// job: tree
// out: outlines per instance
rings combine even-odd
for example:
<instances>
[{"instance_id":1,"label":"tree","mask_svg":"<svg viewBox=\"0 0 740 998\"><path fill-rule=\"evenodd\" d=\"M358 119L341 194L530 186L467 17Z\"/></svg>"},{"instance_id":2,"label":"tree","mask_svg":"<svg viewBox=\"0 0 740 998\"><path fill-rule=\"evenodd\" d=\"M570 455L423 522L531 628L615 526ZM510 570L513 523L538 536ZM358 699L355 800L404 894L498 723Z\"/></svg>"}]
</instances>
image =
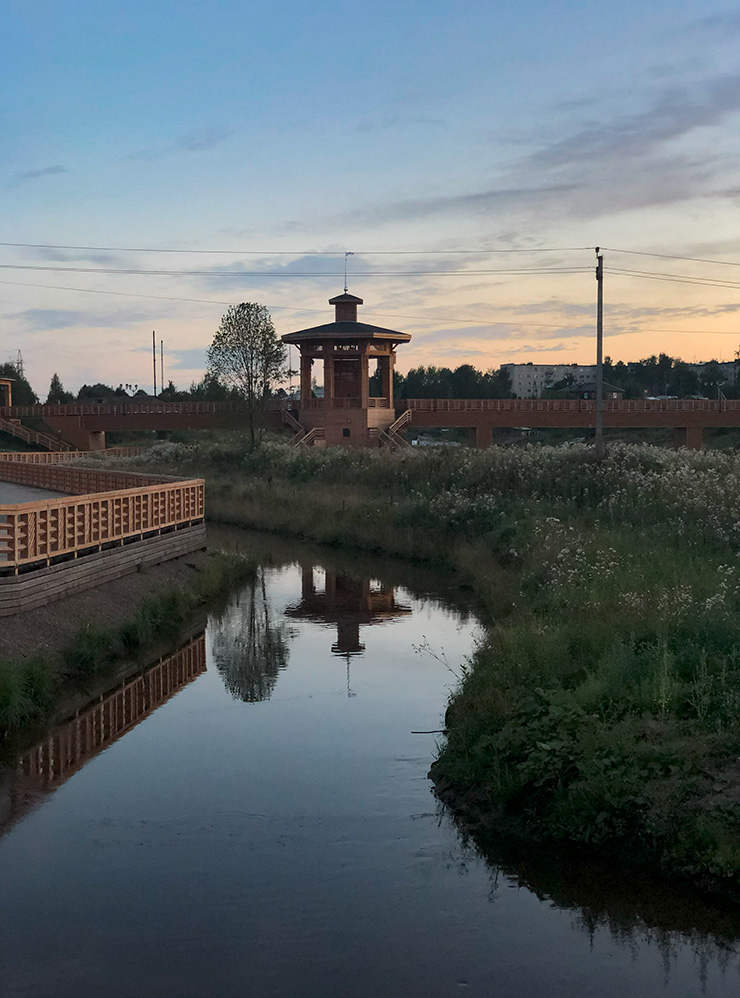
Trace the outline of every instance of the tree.
<instances>
[{"instance_id":1,"label":"tree","mask_svg":"<svg viewBox=\"0 0 740 998\"><path fill-rule=\"evenodd\" d=\"M712 360L705 364L700 375L700 382L705 395L708 397L716 397L721 386L725 384L727 380L716 360Z\"/></svg>"},{"instance_id":2,"label":"tree","mask_svg":"<svg viewBox=\"0 0 740 998\"><path fill-rule=\"evenodd\" d=\"M72 393L66 391L56 371L51 378L50 386L47 398L47 404L68 404L74 402L74 397Z\"/></svg>"},{"instance_id":3,"label":"tree","mask_svg":"<svg viewBox=\"0 0 740 998\"><path fill-rule=\"evenodd\" d=\"M117 389L103 383L97 383L93 385L84 384L79 390L77 397L77 401L92 401L107 400L116 398L118 394Z\"/></svg>"},{"instance_id":4,"label":"tree","mask_svg":"<svg viewBox=\"0 0 740 998\"><path fill-rule=\"evenodd\" d=\"M246 404L251 446L255 446L257 428L261 439L263 421L259 418L264 414L267 400L277 385L288 377L286 346L278 338L268 311L264 306L249 302L229 307L208 351L208 373L227 386L236 389Z\"/></svg>"},{"instance_id":5,"label":"tree","mask_svg":"<svg viewBox=\"0 0 740 998\"><path fill-rule=\"evenodd\" d=\"M14 383L12 387L12 400L15 405L29 405L38 403L38 399L29 382L23 375L19 374L14 364L10 363L0 364L0 378L13 379Z\"/></svg>"},{"instance_id":6,"label":"tree","mask_svg":"<svg viewBox=\"0 0 740 998\"><path fill-rule=\"evenodd\" d=\"M207 401L227 401L238 400L239 394L235 389L225 386L219 379L219 378L207 370L202 380L198 383L192 382L189 393L192 398Z\"/></svg>"}]
</instances>

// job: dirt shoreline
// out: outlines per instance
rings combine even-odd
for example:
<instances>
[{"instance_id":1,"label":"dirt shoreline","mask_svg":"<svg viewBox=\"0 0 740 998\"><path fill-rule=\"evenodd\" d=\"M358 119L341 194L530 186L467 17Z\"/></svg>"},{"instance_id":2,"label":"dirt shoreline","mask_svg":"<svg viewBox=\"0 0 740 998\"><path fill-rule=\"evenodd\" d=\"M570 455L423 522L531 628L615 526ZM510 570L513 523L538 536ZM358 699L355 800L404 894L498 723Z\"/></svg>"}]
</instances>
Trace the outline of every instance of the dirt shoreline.
<instances>
[{"instance_id":1,"label":"dirt shoreline","mask_svg":"<svg viewBox=\"0 0 740 998\"><path fill-rule=\"evenodd\" d=\"M69 597L46 606L0 620L0 659L20 660L39 655L55 659L63 648L69 645L81 629L87 625L110 628L132 617L146 599L164 590L188 585L205 564L209 556L206 551L196 551L177 559L127 575L98 587Z\"/></svg>"}]
</instances>

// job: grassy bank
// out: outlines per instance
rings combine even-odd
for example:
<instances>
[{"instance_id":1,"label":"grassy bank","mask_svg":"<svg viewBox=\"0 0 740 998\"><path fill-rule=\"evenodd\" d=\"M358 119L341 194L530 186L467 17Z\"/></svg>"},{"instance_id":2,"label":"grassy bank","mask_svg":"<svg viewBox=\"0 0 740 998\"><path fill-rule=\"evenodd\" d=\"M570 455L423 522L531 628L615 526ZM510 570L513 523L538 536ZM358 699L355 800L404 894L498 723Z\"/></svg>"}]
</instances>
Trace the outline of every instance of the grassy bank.
<instances>
[{"instance_id":1,"label":"grassy bank","mask_svg":"<svg viewBox=\"0 0 740 998\"><path fill-rule=\"evenodd\" d=\"M210 602L253 574L253 564L236 555L215 553L207 556L192 581L149 596L130 617L109 627L90 624L81 628L72 640L54 653L13 660L0 660L0 738L16 730L41 721L54 706L63 690L84 684L91 677L103 674L117 662L135 658L152 647L175 642L198 608Z\"/></svg>"},{"instance_id":2,"label":"grassy bank","mask_svg":"<svg viewBox=\"0 0 740 998\"><path fill-rule=\"evenodd\" d=\"M388 552L455 566L476 590L488 630L448 708L448 736L432 772L441 794L472 823L642 861L709 886L740 894L740 459L731 454L675 452L648 447L614 446L603 463L595 463L587 447L472 450L435 449L394 458L378 453L295 449L275 444L250 455L235 440L203 447L163 446L149 456L152 462L182 473L196 471L208 477L210 515L227 522L289 532L319 541Z\"/></svg>"}]
</instances>

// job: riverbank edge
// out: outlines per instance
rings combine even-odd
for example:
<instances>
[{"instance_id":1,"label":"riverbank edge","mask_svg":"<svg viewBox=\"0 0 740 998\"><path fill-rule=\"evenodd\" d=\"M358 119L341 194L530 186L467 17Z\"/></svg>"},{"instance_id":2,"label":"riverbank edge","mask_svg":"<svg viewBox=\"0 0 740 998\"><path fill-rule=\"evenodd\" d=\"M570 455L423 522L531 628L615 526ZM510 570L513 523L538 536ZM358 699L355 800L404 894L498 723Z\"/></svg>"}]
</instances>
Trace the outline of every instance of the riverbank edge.
<instances>
[{"instance_id":1,"label":"riverbank edge","mask_svg":"<svg viewBox=\"0 0 740 998\"><path fill-rule=\"evenodd\" d=\"M253 561L231 552L207 551L186 557L190 573L144 596L133 611L109 624L91 621L77 630L73 637L37 654L0 659L0 740L18 740L27 731L36 730L53 719L66 698L78 695L102 683L114 682L122 670L141 668L146 658L175 648L182 635L189 632L203 609L215 606L238 585L254 575ZM117 583L113 582L105 598L115 601ZM65 613L64 601L56 605Z\"/></svg>"},{"instance_id":2,"label":"riverbank edge","mask_svg":"<svg viewBox=\"0 0 740 998\"><path fill-rule=\"evenodd\" d=\"M479 531L470 530L466 508L455 509L456 496L414 492L413 467L407 473L402 462L352 459L343 454L299 454L275 449L275 454L252 453L247 457L228 448L198 455L187 449L157 454L154 460L162 472L175 456L177 473L194 472L207 480L210 521L264 531L338 548L384 554L457 572L474 596L487 639L512 623L522 634L531 630L534 618L517 606L527 566L516 550L527 550L527 534L547 512L533 515L525 493L511 493L514 502L489 515L483 492L472 493L473 515L478 517ZM684 817L665 797L677 786L691 794L690 777L671 780L659 775L651 782L661 790L662 839L653 837L639 808L627 802L629 827L638 832L592 838L574 823L553 836L535 807L520 815L501 805L482 780L463 772L468 755L459 704L475 707L468 681L492 661L484 640L474 650L446 714L446 737L430 775L438 795L475 835L486 829L544 846L642 868L667 879L735 899L740 895L740 845L737 792L740 783L734 767L729 780L732 797L728 815L720 815L717 827L709 829L710 846L697 858L692 846L706 830L686 824L690 834L683 839L678 824L670 825L671 815ZM713 758L708 739L687 734L684 746L694 771ZM578 470L589 467L590 455L564 455ZM530 732L523 717L518 730L526 739L538 734L536 725ZM731 758L740 758L740 744L733 729ZM593 515L585 511L582 526L593 533ZM661 731L651 730L652 748L660 748ZM718 854L720 870L713 872L711 850ZM663 848L673 835L680 848ZM639 766L634 766L629 778L640 780ZM526 686L536 700L543 691ZM560 519L546 520L560 529ZM434 475L437 465L427 460Z\"/></svg>"},{"instance_id":3,"label":"riverbank edge","mask_svg":"<svg viewBox=\"0 0 740 998\"><path fill-rule=\"evenodd\" d=\"M216 523L269 532L294 539L402 558L458 573L462 586L476 594L477 611L482 627L489 632L515 609L513 601L521 583L522 571L515 564L491 566L490 552L470 542L456 542L446 547L436 544L430 549L411 531L407 532L404 544L398 545L395 531L358 542L352 528L345 531L341 514L345 500L342 488L325 490L326 505L324 518L316 517L315 499L312 508L314 515L311 525L298 528L286 515L286 506L272 502L255 505L253 491L250 506L239 509L228 488L220 494L217 486L209 494L209 520ZM627 870L640 870L701 894L723 898L730 903L740 902L740 883L710 873L688 874L666 862L657 846L652 848L642 840L635 849L627 842L610 842L604 848L581 841L553 837L526 819L507 813L506 809L488 797L484 788L451 780L445 766L445 751L454 751L447 739L427 774L433 785L435 795L453 814L461 829L474 840L485 840L495 836L524 847L528 844L554 851L617 862ZM445 735L455 731L454 711L447 709ZM471 649L468 668L474 671L481 649ZM262 481L266 492L279 492L278 483ZM208 482L208 472L201 472Z\"/></svg>"}]
</instances>

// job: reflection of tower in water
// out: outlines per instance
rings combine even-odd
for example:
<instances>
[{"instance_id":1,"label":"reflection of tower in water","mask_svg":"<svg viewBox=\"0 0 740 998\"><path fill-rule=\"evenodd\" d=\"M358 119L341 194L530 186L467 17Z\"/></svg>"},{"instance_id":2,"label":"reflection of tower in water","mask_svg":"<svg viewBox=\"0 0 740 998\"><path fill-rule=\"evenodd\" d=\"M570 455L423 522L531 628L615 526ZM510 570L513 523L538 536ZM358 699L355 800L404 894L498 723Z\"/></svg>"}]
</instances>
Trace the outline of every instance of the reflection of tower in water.
<instances>
[{"instance_id":1,"label":"reflection of tower in water","mask_svg":"<svg viewBox=\"0 0 740 998\"><path fill-rule=\"evenodd\" d=\"M336 625L337 638L331 647L332 653L350 658L364 653L365 646L360 639L360 627L381 623L412 613L411 607L396 602L394 585L356 577L330 569L326 569L323 590L317 587L314 567L303 565L302 570L302 596L298 603L286 609L285 613L289 617Z\"/></svg>"}]
</instances>

